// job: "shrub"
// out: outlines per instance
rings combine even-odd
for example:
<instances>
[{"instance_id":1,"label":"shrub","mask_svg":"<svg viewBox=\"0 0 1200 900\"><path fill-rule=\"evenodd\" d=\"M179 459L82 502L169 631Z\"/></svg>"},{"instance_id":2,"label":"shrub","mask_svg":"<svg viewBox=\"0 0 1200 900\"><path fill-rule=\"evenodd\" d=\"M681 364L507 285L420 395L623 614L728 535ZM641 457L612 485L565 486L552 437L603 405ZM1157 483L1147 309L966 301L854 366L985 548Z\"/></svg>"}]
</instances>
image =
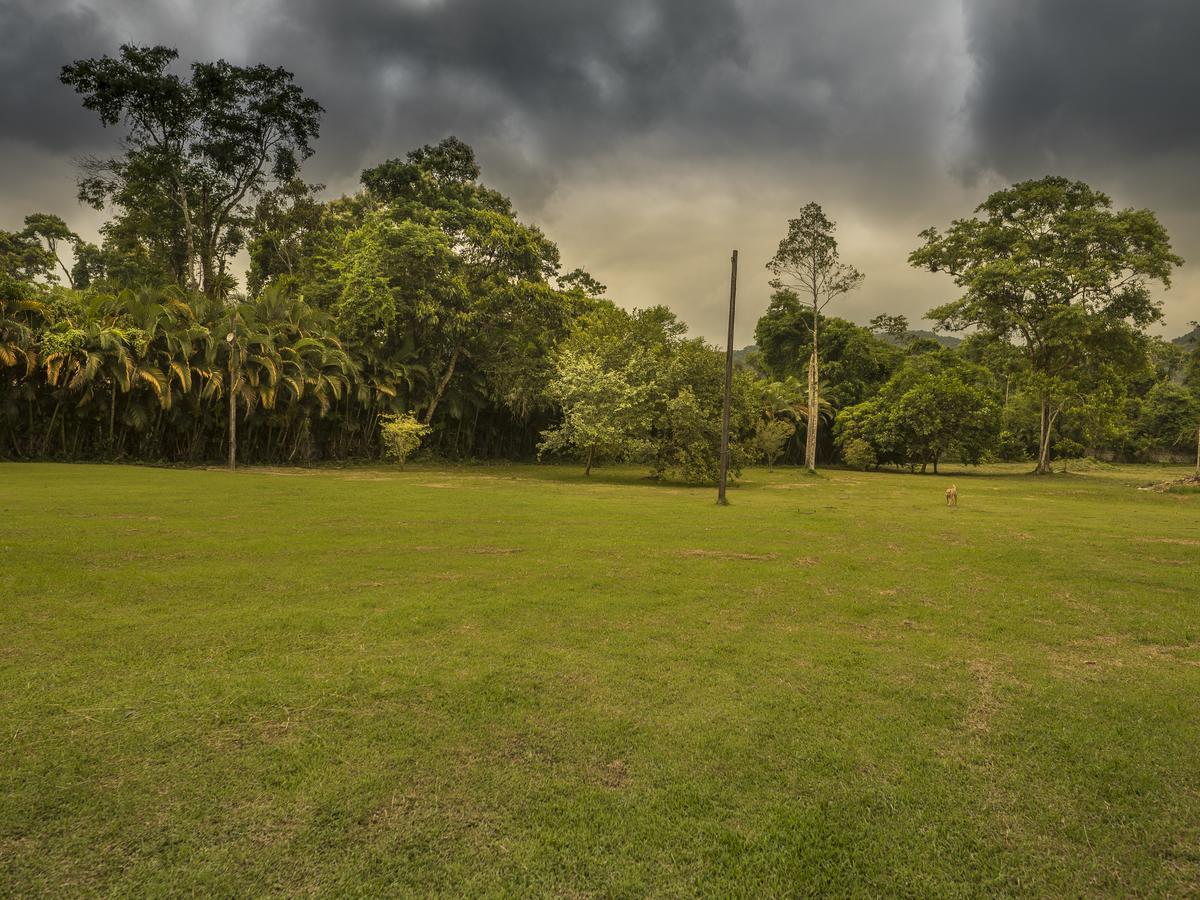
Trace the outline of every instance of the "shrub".
<instances>
[{"instance_id":1,"label":"shrub","mask_svg":"<svg viewBox=\"0 0 1200 900\"><path fill-rule=\"evenodd\" d=\"M752 446L769 467L773 466L796 431L795 424L784 419L768 418L762 418L759 423L753 437Z\"/></svg>"},{"instance_id":2,"label":"shrub","mask_svg":"<svg viewBox=\"0 0 1200 900\"><path fill-rule=\"evenodd\" d=\"M405 461L419 446L422 438L430 432L430 427L421 423L410 414L388 414L381 418L381 436L385 457L395 462L403 467Z\"/></svg>"},{"instance_id":3,"label":"shrub","mask_svg":"<svg viewBox=\"0 0 1200 900\"><path fill-rule=\"evenodd\" d=\"M846 464L852 468L865 470L878 462L874 448L866 441L858 437L847 442L843 449L843 457Z\"/></svg>"}]
</instances>

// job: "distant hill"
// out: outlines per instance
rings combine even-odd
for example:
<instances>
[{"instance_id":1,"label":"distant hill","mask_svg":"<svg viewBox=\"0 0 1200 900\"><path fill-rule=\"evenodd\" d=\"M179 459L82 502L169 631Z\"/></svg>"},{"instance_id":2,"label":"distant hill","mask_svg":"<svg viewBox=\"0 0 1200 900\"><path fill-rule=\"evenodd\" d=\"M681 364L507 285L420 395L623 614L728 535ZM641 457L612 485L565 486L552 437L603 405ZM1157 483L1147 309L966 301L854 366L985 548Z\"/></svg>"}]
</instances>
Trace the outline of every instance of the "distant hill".
<instances>
[{"instance_id":1,"label":"distant hill","mask_svg":"<svg viewBox=\"0 0 1200 900\"><path fill-rule=\"evenodd\" d=\"M917 339L925 338L934 340L945 347L953 349L962 343L962 339L949 335L937 334L928 330L917 329L906 332L902 339L885 334L875 334L878 338L895 346L903 347ZM752 353L756 353L759 349L755 343L739 349L735 349L734 354L735 363L744 365Z\"/></svg>"},{"instance_id":2,"label":"distant hill","mask_svg":"<svg viewBox=\"0 0 1200 900\"><path fill-rule=\"evenodd\" d=\"M736 364L745 364L750 354L757 352L758 348L756 344L752 344L740 349L735 349L733 356Z\"/></svg>"},{"instance_id":3,"label":"distant hill","mask_svg":"<svg viewBox=\"0 0 1200 900\"><path fill-rule=\"evenodd\" d=\"M882 340L897 346L903 346L917 339L931 339L946 347L953 349L962 343L962 339L950 335L938 334L928 330L918 329L911 329L902 336L898 337L882 333L875 335Z\"/></svg>"},{"instance_id":4,"label":"distant hill","mask_svg":"<svg viewBox=\"0 0 1200 900\"><path fill-rule=\"evenodd\" d=\"M1197 327L1188 333L1176 338L1171 341L1171 343L1190 349L1200 346L1200 327Z\"/></svg>"}]
</instances>

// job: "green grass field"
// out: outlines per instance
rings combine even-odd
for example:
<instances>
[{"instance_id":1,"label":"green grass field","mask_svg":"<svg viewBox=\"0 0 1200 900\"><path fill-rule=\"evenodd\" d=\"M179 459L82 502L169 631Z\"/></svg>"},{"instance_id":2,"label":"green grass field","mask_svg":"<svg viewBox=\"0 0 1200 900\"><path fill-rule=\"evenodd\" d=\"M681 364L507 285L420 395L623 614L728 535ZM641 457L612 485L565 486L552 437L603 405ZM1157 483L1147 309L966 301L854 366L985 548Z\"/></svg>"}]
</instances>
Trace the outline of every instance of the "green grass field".
<instances>
[{"instance_id":1,"label":"green grass field","mask_svg":"<svg viewBox=\"0 0 1200 900\"><path fill-rule=\"evenodd\" d=\"M1035 480L1010 467L934 477L848 472L750 471L722 509L711 491L653 484L634 471L528 466L388 469L203 471L128 467L0 465L0 890L5 896L346 894L627 896L658 895L1189 895L1200 892L1200 495L1139 492L1135 486L1187 471L1126 467ZM941 493L955 480L962 506L946 510Z\"/></svg>"}]
</instances>

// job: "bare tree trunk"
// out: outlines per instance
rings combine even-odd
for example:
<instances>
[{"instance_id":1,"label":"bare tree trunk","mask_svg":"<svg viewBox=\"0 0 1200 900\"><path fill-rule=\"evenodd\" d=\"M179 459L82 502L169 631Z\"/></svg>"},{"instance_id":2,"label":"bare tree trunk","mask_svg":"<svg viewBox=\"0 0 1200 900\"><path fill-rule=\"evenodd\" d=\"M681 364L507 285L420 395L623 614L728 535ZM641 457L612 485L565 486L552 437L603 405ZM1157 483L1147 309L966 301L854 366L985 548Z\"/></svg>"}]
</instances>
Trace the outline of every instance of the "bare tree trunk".
<instances>
[{"instance_id":1,"label":"bare tree trunk","mask_svg":"<svg viewBox=\"0 0 1200 900\"><path fill-rule=\"evenodd\" d=\"M421 420L422 424L429 425L438 404L452 377L460 354L460 348L455 347L446 370L437 383L434 395Z\"/></svg>"},{"instance_id":2,"label":"bare tree trunk","mask_svg":"<svg viewBox=\"0 0 1200 900\"><path fill-rule=\"evenodd\" d=\"M179 195L180 206L184 222L186 250L187 283L188 289L194 292L198 289L195 274L195 266L196 254L194 238L194 231L190 208L187 199L186 192L178 182L176 188Z\"/></svg>"},{"instance_id":3,"label":"bare tree trunk","mask_svg":"<svg viewBox=\"0 0 1200 900\"><path fill-rule=\"evenodd\" d=\"M590 476L590 472L592 467L595 447L591 447L588 451L585 467L585 476Z\"/></svg>"},{"instance_id":4,"label":"bare tree trunk","mask_svg":"<svg viewBox=\"0 0 1200 900\"><path fill-rule=\"evenodd\" d=\"M1034 474L1048 474L1050 470L1049 458L1050 444L1050 433L1053 421L1050 410L1050 402L1047 396L1043 395L1041 402L1039 451L1038 463Z\"/></svg>"},{"instance_id":5,"label":"bare tree trunk","mask_svg":"<svg viewBox=\"0 0 1200 900\"><path fill-rule=\"evenodd\" d=\"M73 276L71 272L62 260L57 253L56 246L52 245L50 249L58 262L60 267L66 276L69 287L73 289L75 288L75 284Z\"/></svg>"}]
</instances>

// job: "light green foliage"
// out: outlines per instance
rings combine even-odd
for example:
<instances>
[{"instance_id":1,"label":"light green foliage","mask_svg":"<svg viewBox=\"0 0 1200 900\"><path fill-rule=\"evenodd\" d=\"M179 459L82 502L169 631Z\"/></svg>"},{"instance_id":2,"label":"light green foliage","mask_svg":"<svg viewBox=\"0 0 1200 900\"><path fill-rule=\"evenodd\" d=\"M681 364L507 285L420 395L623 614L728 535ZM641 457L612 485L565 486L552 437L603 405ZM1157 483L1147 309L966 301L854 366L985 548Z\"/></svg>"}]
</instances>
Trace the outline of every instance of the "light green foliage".
<instances>
[{"instance_id":1,"label":"light green foliage","mask_svg":"<svg viewBox=\"0 0 1200 900\"><path fill-rule=\"evenodd\" d=\"M787 443L796 432L796 426L794 422L780 418L767 418L763 417L759 422L755 430L752 444L758 455L758 459L766 462L768 466L773 467L783 451Z\"/></svg>"},{"instance_id":2,"label":"light green foliage","mask_svg":"<svg viewBox=\"0 0 1200 900\"><path fill-rule=\"evenodd\" d=\"M868 469L878 463L876 452L873 446L866 440L857 437L846 441L843 451L843 457L846 464L852 468L861 469Z\"/></svg>"},{"instance_id":3,"label":"light green foliage","mask_svg":"<svg viewBox=\"0 0 1200 900\"><path fill-rule=\"evenodd\" d=\"M327 316L285 291L271 287L252 301L231 306L199 295L188 297L177 291L127 290L115 295L55 290L16 319L25 330L25 382L14 386L0 382L0 409L9 421L10 451L68 456L74 453L197 460L217 456L225 438L230 369L241 423L256 426L243 436L243 451L277 461L309 460L313 440L333 406L346 397L355 368L330 330ZM35 427L18 432L22 420L33 419ZM231 346L224 337L235 330L238 342Z\"/></svg>"},{"instance_id":4,"label":"light green foliage","mask_svg":"<svg viewBox=\"0 0 1200 900\"><path fill-rule=\"evenodd\" d=\"M431 431L430 427L421 423L410 414L390 414L381 417L380 428L384 456L402 467L411 454L417 450L423 437Z\"/></svg>"},{"instance_id":5,"label":"light green foliage","mask_svg":"<svg viewBox=\"0 0 1200 900\"><path fill-rule=\"evenodd\" d=\"M563 425L545 431L542 452L574 452L590 464L603 457L647 461L654 476L694 483L715 483L720 463L721 414L724 380L724 355L700 340L685 339L686 328L665 308L657 307L629 313L606 301L598 301L583 317L562 345L550 391L563 409ZM735 373L731 419L731 470L736 475L749 456L744 443L752 439L761 390L753 375L738 369Z\"/></svg>"},{"instance_id":6,"label":"light green foliage","mask_svg":"<svg viewBox=\"0 0 1200 900\"><path fill-rule=\"evenodd\" d=\"M630 370L638 368L637 363L618 369L608 369L596 354L566 350L559 357L555 375L548 388L548 394L562 409L561 423L544 432L538 454L573 454L585 460L585 474L590 474L593 465L602 461L635 460L646 453L651 415L648 383L631 383L633 376Z\"/></svg>"}]
</instances>

